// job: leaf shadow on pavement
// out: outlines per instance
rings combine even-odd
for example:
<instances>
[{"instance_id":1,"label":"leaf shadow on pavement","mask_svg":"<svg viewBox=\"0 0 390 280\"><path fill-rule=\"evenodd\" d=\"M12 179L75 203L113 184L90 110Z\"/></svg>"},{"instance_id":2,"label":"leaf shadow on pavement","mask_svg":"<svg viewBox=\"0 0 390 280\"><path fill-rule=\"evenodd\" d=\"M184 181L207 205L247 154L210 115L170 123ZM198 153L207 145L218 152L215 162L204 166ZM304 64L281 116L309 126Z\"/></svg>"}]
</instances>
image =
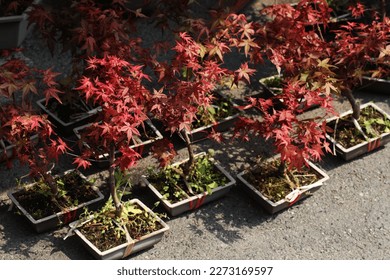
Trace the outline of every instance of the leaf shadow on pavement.
<instances>
[{"instance_id":1,"label":"leaf shadow on pavement","mask_svg":"<svg viewBox=\"0 0 390 280\"><path fill-rule=\"evenodd\" d=\"M2 201L0 203L0 255L2 259L23 259L32 260L47 259L48 249L52 248L49 254L51 259L65 259L67 255L70 259L87 259L90 257L80 250L80 245L74 246L69 246L68 242L63 240L63 238L66 234L68 228L64 228L54 231L50 231L42 233L36 233L28 223L24 217L14 211L8 211L9 204Z\"/></svg>"}]
</instances>

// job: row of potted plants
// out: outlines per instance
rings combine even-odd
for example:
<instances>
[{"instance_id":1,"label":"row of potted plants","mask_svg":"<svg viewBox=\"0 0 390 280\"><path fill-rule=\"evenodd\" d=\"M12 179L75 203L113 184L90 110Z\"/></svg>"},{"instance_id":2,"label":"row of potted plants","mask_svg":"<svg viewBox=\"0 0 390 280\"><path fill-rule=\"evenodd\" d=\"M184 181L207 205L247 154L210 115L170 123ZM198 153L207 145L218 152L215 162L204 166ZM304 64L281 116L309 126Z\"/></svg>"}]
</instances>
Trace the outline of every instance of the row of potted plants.
<instances>
[{"instance_id":1,"label":"row of potted plants","mask_svg":"<svg viewBox=\"0 0 390 280\"><path fill-rule=\"evenodd\" d=\"M10 59L1 66L1 94L10 100L9 105L1 105L2 138L13 144L13 155L30 166L31 174L38 182L21 192L11 192L10 196L16 206L32 220L48 220L42 210L37 209L31 193L37 193L44 208L53 203L55 207L48 226L34 225L38 232L72 222L70 231L76 233L98 258L121 258L157 243L168 228L166 224L139 201L123 201L122 192L128 188L129 180L125 173L142 158L144 141L154 142L150 150L160 164L160 169L151 170L143 179L171 215L177 215L196 208L227 193L235 183L235 179L213 160L212 155L194 155L193 143L208 137L220 141L223 137L221 133L235 122L233 138L247 140L250 136L271 139L278 157L271 160L262 160L253 168L240 173L237 177L250 193L255 193L269 212L274 213L292 205L320 187L329 177L309 161L319 159L327 152L331 152L332 141L338 151L344 152L339 145L344 139L351 138L359 142L360 151L344 158L349 159L386 144L390 130L390 117L374 105L358 106L351 90L358 85L367 64L386 65L389 55L386 51L389 40L390 20L386 18L359 25L350 22L334 31L335 40L329 41L322 36L330 17L326 1L301 1L294 7L287 5L275 5L259 11L267 19L263 22L251 22L243 15L221 13L211 26L204 22L193 20L190 30L178 34L173 46L164 46L172 51L171 57L157 58L154 54L162 47L159 43L155 49L147 49L142 46L140 38L129 37L125 5L117 2L94 2L92 11L87 8L89 2L85 0L71 6L79 13L85 13L90 24L87 37L79 35L87 30L70 28L62 22L57 25L49 12L40 7L32 17L43 34L51 40L55 39L51 33L58 29L73 37L72 53L73 61L72 81L56 83L57 74L49 70L30 68L21 60ZM214 94L218 85L230 80L232 84L250 83L256 67L265 58L271 61L283 77L283 85L279 95L265 99L250 97L248 104L238 109L257 108L262 116L254 119L235 115L240 111L228 108L226 100L218 101ZM107 185L111 196L100 210L83 214L83 218L76 221L88 200L102 204L103 197L80 173L70 172L62 178L50 176L51 165L63 154L71 152L77 168L89 168L94 161L104 162L108 169ZM70 106L82 108L82 112L64 113L92 122L87 125L76 122L64 132L56 133L46 116L33 111L30 96L39 93L31 71L40 75L45 99L38 102L41 107L53 107L46 112L55 110L70 96ZM349 100L354 111L327 121L322 114L310 119L300 119L301 113L314 106L324 109L331 115L335 114L331 103L333 94L341 94ZM170 165L176 154L172 143L150 124L153 118L158 119L169 134L178 133L184 140L188 154L188 160ZM238 69L230 70L223 66L225 55L242 52L247 59ZM116 32L104 34L94 21L99 13L110 16L107 23L114 24ZM75 129L79 136L78 147L70 147L61 137ZM324 31L307 28L307 22L313 25L320 23L325 26ZM352 9L352 15L359 16L364 10L362 5ZM386 75L389 69L381 67L374 75ZM203 135L195 134L198 125L205 126ZM86 187L74 189L74 181ZM217 125L218 118L222 118L225 125ZM20 203L16 198L26 198L28 202ZM151 80L155 83L153 91L148 85ZM146 68L154 72L154 76L146 74ZM108 244L115 240L115 250ZM21 105L16 103L21 92ZM345 132L349 126L354 132Z\"/></svg>"}]
</instances>

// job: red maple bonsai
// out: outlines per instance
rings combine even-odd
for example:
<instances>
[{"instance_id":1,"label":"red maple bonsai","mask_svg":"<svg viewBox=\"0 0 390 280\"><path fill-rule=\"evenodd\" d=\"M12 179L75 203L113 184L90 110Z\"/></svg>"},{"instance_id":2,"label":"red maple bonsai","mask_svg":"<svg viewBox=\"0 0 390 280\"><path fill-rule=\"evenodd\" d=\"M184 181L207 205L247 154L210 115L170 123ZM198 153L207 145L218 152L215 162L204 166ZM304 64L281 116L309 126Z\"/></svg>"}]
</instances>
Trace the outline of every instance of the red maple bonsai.
<instances>
[{"instance_id":1,"label":"red maple bonsai","mask_svg":"<svg viewBox=\"0 0 390 280\"><path fill-rule=\"evenodd\" d=\"M326 28L329 21L329 9L326 1L319 0L314 2L303 0L294 7L286 4L271 6L260 11L269 19L263 24L259 23L248 23L243 16L241 26L254 26L243 34L251 44L246 45L246 51L255 63L265 56L272 62L283 76L286 82L282 95L277 97L283 100L286 107L280 110L273 108L273 100L252 99L252 106L257 106L263 113L263 121L243 119L236 130L251 130L273 140L277 150L281 155L282 162L287 162L289 166L299 168L305 163L304 159L320 159L323 154L323 149L330 151L329 146L325 138L325 123L322 116L318 116L314 119L303 120L296 115L303 109L299 106L299 100L306 99L307 105L316 104L325 109L331 114L335 114L331 105L332 98L331 94L340 94L348 99L354 111L353 117L357 126L360 108L353 95L352 91L360 82L366 66L370 63L375 63L379 66L373 75L389 71L384 66L388 61L389 18L379 21L379 17L371 23L367 24L350 22L333 31L336 35L334 40L328 41L322 36L321 31L311 28L307 28L308 22L312 25L322 24ZM360 16L364 11L364 7L360 4L350 10L355 17Z\"/></svg>"},{"instance_id":2,"label":"red maple bonsai","mask_svg":"<svg viewBox=\"0 0 390 280\"><path fill-rule=\"evenodd\" d=\"M356 101L353 94L353 90L361 84L362 78L370 66L375 66L371 73L372 77L388 76L390 72L389 63L390 56L388 43L390 36L390 19L386 17L381 20L378 16L370 23L366 24L348 23L340 27L340 30L334 31L336 35L334 42L330 42L332 52L330 64L335 66L332 70L336 79L336 83L342 95L346 97L352 106L354 119L358 120L360 113L360 106ZM353 15L359 15L363 10L363 6L359 6L353 10Z\"/></svg>"},{"instance_id":3,"label":"red maple bonsai","mask_svg":"<svg viewBox=\"0 0 390 280\"><path fill-rule=\"evenodd\" d=\"M242 28L237 30L236 37L240 38L245 37L244 42L240 42L237 46L244 48L244 52L250 57L252 63L260 63L265 56L275 65L279 73L283 74L285 85L281 94L277 98L283 100L285 106L279 109L274 107L274 101L270 99L251 99L251 106L257 107L262 113L262 120L244 118L237 124L236 135L248 140L248 133L253 132L267 139L272 139L277 151L281 156L280 170L283 175L286 166L299 169L307 164L306 159L312 159L319 160L323 155L323 149L330 151L325 136L325 123L317 120L322 118L302 119L299 115L304 109L299 101L304 99L307 107L316 104L332 112L330 91L333 87L332 78L328 75L329 71L326 58L329 53L328 46L321 36L311 29L307 28L307 23L315 24L326 23L326 16L330 14L325 1L316 1L317 6L313 7L311 1L300 1L295 8L287 4L271 6L264 9L260 12L268 19L265 23L255 23L247 22L245 17L231 17L232 20L240 20Z\"/></svg>"},{"instance_id":4,"label":"red maple bonsai","mask_svg":"<svg viewBox=\"0 0 390 280\"><path fill-rule=\"evenodd\" d=\"M67 149L67 145L61 139L57 137L53 131L50 123L45 116L42 116L33 110L31 105L32 95L37 95L39 91L43 91L47 101L50 98L55 98L59 100L57 85L55 78L58 74L50 70L42 70L28 66L22 59L10 59L0 66L0 95L7 99L0 106L1 137L9 142L13 144L13 154L23 164L27 164L30 169L30 175L34 178L43 178L51 189L51 193L55 198L58 193L58 187L49 173L54 160L58 160L59 155L63 154ZM3 151L5 152L5 148L3 145ZM12 161L8 161L9 165Z\"/></svg>"},{"instance_id":5,"label":"red maple bonsai","mask_svg":"<svg viewBox=\"0 0 390 280\"><path fill-rule=\"evenodd\" d=\"M142 70L142 66L132 64L115 56L107 55L102 58L89 58L87 69L88 75L83 77L80 81L80 85L77 89L83 93L86 100L91 102L101 107L101 112L99 118L99 122L94 123L83 132L81 142L87 137L90 147L86 148L80 142L80 147L83 151L81 155L73 161L79 167L86 168L90 166L93 154L101 154L102 151L108 154L109 166L109 171L108 184L115 208L117 217L121 216L123 209L121 202L117 194L115 178L115 170L118 166L122 171L129 169L136 164L140 156L135 150L131 148L136 138L140 136L140 131L144 125L144 121L148 119L146 112L146 105L150 99L150 92L144 87L143 82L149 78Z\"/></svg>"},{"instance_id":6,"label":"red maple bonsai","mask_svg":"<svg viewBox=\"0 0 390 280\"><path fill-rule=\"evenodd\" d=\"M191 140L188 134L193 128L194 122L201 117L202 112L208 112L215 97L212 93L220 82L231 73L220 65L223 60L224 54L229 51L229 47L222 42L213 41L208 44L201 44L197 42L187 33L180 33L175 45L173 49L175 53L170 63L155 62L155 70L162 86L153 96L151 111L157 118L163 122L167 130L172 134L176 132L181 134L186 143L189 159L185 167L183 168L184 176L188 175L194 163L194 153ZM168 164L163 162L162 165Z\"/></svg>"}]
</instances>

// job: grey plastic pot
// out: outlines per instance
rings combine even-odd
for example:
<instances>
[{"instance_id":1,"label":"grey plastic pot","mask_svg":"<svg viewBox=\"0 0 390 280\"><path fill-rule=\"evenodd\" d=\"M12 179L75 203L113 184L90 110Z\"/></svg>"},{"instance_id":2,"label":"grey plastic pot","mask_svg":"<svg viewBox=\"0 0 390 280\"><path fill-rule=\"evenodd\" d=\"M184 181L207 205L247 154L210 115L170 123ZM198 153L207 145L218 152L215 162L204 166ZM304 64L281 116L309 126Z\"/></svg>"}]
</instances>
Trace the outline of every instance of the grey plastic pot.
<instances>
[{"instance_id":1,"label":"grey plastic pot","mask_svg":"<svg viewBox=\"0 0 390 280\"><path fill-rule=\"evenodd\" d=\"M161 224L162 228L154 232L149 234L142 237L138 240L133 240L133 242L129 242L122 244L118 246L105 251L101 251L93 244L87 239L85 235L81 233L77 226L79 224L84 222L80 221L76 221L70 224L71 229L72 229L83 245L96 259L105 260L113 260L126 258L135 253L149 248L156 244L162 239L165 232L169 230L169 226L163 221L159 217L140 201L137 199L132 199L130 202L134 203L140 206L143 210L148 212L152 216Z\"/></svg>"},{"instance_id":2,"label":"grey plastic pot","mask_svg":"<svg viewBox=\"0 0 390 280\"><path fill-rule=\"evenodd\" d=\"M322 186L325 181L329 179L329 176L323 171L311 162L307 161L310 167L310 170L316 173L322 178L310 185L303 186L289 195L293 195L291 199L287 199L287 197L276 202L270 200L251 184L245 179L245 174L249 171L243 171L237 175L238 180L242 188L270 214L274 214L283 210L290 207L299 201L307 197L317 190ZM279 157L279 155L268 159L270 161L274 160Z\"/></svg>"},{"instance_id":3,"label":"grey plastic pot","mask_svg":"<svg viewBox=\"0 0 390 280\"><path fill-rule=\"evenodd\" d=\"M83 213L85 207L88 207L90 209L94 209L98 207L100 203L104 198L103 194L95 187L92 188L96 193L97 197L90 201L82 203L77 206L70 208L41 219L37 220L33 218L31 214L27 212L25 208L20 204L14 195L21 190L13 190L8 192L8 196L11 200L14 206L26 217L28 221L32 226L35 231L39 233L47 231L52 230L60 226L66 225L75 220L78 219L79 215ZM75 171L79 173L79 176L85 180L87 180L87 178L77 170ZM69 170L54 177L58 177L64 174L74 171L75 170ZM37 183L32 183L26 187L30 187Z\"/></svg>"},{"instance_id":4,"label":"grey plastic pot","mask_svg":"<svg viewBox=\"0 0 390 280\"><path fill-rule=\"evenodd\" d=\"M0 17L0 49L6 49L15 48L19 47L24 40L31 28L28 25L28 13L31 9L31 5L20 15ZM32 4L39 4L43 0L34 0Z\"/></svg>"},{"instance_id":5,"label":"grey plastic pot","mask_svg":"<svg viewBox=\"0 0 390 280\"><path fill-rule=\"evenodd\" d=\"M164 198L162 194L158 191L148 179L147 176L143 175L142 178L145 183L152 192L157 199L161 202L165 210L172 216L177 216L185 212L190 211L197 209L203 205L222 197L226 195L235 184L236 182L232 176L222 167L219 164L215 163L215 168L219 170L228 180L228 181L225 185L216 187L211 193L204 192L204 193L192 196L189 196L185 199L175 203L172 203L168 200ZM172 166L178 166L188 161L188 159L176 163ZM207 155L203 152L196 155L196 157L204 156Z\"/></svg>"},{"instance_id":6,"label":"grey plastic pot","mask_svg":"<svg viewBox=\"0 0 390 280\"><path fill-rule=\"evenodd\" d=\"M80 126L84 125L92 121L96 118L97 113L100 111L100 107L95 108L88 111L81 115L77 118L71 121L65 121L58 117L57 114L49 110L46 106L46 98L45 100L44 98L37 101L37 105L44 113L48 115L49 119L54 125L56 132L64 135L68 135L73 133L73 129Z\"/></svg>"},{"instance_id":7,"label":"grey plastic pot","mask_svg":"<svg viewBox=\"0 0 390 280\"><path fill-rule=\"evenodd\" d=\"M383 94L390 94L390 80L375 78L364 76L363 77L363 83L360 89L369 92L371 92Z\"/></svg>"},{"instance_id":8,"label":"grey plastic pot","mask_svg":"<svg viewBox=\"0 0 390 280\"><path fill-rule=\"evenodd\" d=\"M348 161L353 159L359 156L377 149L382 146L383 146L390 141L390 133L383 133L377 137L361 143L349 148L346 148L341 145L334 139L333 135L326 134L327 139L334 147L337 155L341 156L344 160ZM379 112L388 119L390 120L390 115L385 112L375 104L371 102L361 105L361 109L370 106L374 108L375 110ZM340 113L340 118L352 114L352 109L341 114ZM339 118L339 117L334 117L327 119L328 123Z\"/></svg>"}]
</instances>

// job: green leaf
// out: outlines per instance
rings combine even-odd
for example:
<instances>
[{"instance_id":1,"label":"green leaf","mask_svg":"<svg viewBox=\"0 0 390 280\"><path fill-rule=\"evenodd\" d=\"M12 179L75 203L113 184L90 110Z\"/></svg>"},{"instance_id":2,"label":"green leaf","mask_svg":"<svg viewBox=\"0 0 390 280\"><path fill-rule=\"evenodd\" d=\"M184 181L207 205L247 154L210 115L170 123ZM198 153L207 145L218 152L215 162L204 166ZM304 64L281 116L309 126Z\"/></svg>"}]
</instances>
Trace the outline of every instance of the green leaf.
<instances>
[{"instance_id":1,"label":"green leaf","mask_svg":"<svg viewBox=\"0 0 390 280\"><path fill-rule=\"evenodd\" d=\"M207 107L208 112L213 115L217 114L216 113L216 111L214 107L212 106L208 106L210 107Z\"/></svg>"},{"instance_id":2,"label":"green leaf","mask_svg":"<svg viewBox=\"0 0 390 280\"><path fill-rule=\"evenodd\" d=\"M128 212L134 214L141 214L143 211L140 209L138 209L134 206L129 206L128 208Z\"/></svg>"}]
</instances>

